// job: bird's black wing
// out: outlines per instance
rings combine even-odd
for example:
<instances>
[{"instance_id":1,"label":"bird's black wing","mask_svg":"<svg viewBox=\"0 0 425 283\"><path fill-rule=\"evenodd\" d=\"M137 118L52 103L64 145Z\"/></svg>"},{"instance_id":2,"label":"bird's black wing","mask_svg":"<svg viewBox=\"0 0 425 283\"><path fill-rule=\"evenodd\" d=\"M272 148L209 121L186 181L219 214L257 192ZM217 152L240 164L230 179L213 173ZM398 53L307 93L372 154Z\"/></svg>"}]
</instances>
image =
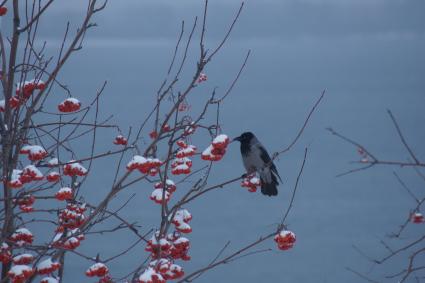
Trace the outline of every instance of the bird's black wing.
<instances>
[{"instance_id":1,"label":"bird's black wing","mask_svg":"<svg viewBox=\"0 0 425 283\"><path fill-rule=\"evenodd\" d=\"M268 153L264 147L260 145L259 144L259 148L261 152L261 154L260 156L262 160L265 164L269 165L270 168L272 172L278 176L280 181L283 182L278 172L276 167L272 161Z\"/></svg>"}]
</instances>

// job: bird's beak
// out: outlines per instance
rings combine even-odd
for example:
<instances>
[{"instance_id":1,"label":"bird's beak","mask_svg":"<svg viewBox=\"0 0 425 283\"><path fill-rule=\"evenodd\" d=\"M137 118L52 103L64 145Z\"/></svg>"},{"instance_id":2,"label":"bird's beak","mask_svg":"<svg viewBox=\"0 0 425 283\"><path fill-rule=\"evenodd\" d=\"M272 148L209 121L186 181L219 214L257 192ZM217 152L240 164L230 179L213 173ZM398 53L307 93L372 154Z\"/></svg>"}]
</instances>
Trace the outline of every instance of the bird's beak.
<instances>
[{"instance_id":1,"label":"bird's beak","mask_svg":"<svg viewBox=\"0 0 425 283\"><path fill-rule=\"evenodd\" d=\"M240 136L235 138L230 142L239 141L240 143Z\"/></svg>"}]
</instances>

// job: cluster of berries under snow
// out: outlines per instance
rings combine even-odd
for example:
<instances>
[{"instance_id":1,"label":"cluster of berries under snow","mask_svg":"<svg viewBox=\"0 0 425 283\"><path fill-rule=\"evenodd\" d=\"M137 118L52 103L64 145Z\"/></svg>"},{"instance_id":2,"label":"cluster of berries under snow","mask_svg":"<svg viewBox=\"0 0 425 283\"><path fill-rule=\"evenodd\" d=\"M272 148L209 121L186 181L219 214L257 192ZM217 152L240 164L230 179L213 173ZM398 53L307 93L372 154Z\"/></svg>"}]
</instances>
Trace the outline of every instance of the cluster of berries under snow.
<instances>
[{"instance_id":1,"label":"cluster of berries under snow","mask_svg":"<svg viewBox=\"0 0 425 283\"><path fill-rule=\"evenodd\" d=\"M143 174L148 174L152 176L154 176L157 174L162 163L159 159L155 158L146 158L142 156L138 155L134 155L132 159L127 165L127 170L132 171L137 169L138 170Z\"/></svg>"},{"instance_id":2,"label":"cluster of berries under snow","mask_svg":"<svg viewBox=\"0 0 425 283\"><path fill-rule=\"evenodd\" d=\"M171 180L167 179L165 183L165 190L163 182L159 182L155 183L154 188L154 189L151 194L150 199L154 201L154 202L158 204L162 204L164 201L168 202L172 194L172 193L176 191L176 187L175 183Z\"/></svg>"},{"instance_id":3,"label":"cluster of berries under snow","mask_svg":"<svg viewBox=\"0 0 425 283\"><path fill-rule=\"evenodd\" d=\"M85 238L84 234L82 234L78 228L72 229L67 229L65 234L65 230L62 226L58 232L55 236L53 240L53 246L60 248L71 250L72 250L76 249Z\"/></svg>"},{"instance_id":4,"label":"cluster of berries under snow","mask_svg":"<svg viewBox=\"0 0 425 283\"><path fill-rule=\"evenodd\" d=\"M66 99L58 105L58 110L61 112L65 113L69 113L74 112L80 110L81 104L81 103L78 99L74 98L68 98Z\"/></svg>"},{"instance_id":5,"label":"cluster of berries under snow","mask_svg":"<svg viewBox=\"0 0 425 283\"><path fill-rule=\"evenodd\" d=\"M52 258L47 258L39 263L37 266L37 273L47 275L45 274L50 274L59 269L61 265L57 262L52 260Z\"/></svg>"},{"instance_id":6,"label":"cluster of berries under snow","mask_svg":"<svg viewBox=\"0 0 425 283\"><path fill-rule=\"evenodd\" d=\"M35 202L35 197L31 194L24 194L22 197L15 200L14 199L14 203L18 204L21 211L26 212L28 213L33 211L33 205Z\"/></svg>"},{"instance_id":7,"label":"cluster of berries under snow","mask_svg":"<svg viewBox=\"0 0 425 283\"><path fill-rule=\"evenodd\" d=\"M99 262L94 264L87 269L86 274L89 277L104 277L109 273L109 269L108 268L105 264Z\"/></svg>"},{"instance_id":8,"label":"cluster of berries under snow","mask_svg":"<svg viewBox=\"0 0 425 283\"><path fill-rule=\"evenodd\" d=\"M60 232L65 228L70 229L74 229L78 228L82 225L83 225L86 218L84 214L86 210L86 205L85 203L81 203L75 202L76 203L68 202L65 209L62 209L59 214L59 225L60 225L58 229Z\"/></svg>"},{"instance_id":9,"label":"cluster of berries under snow","mask_svg":"<svg viewBox=\"0 0 425 283\"><path fill-rule=\"evenodd\" d=\"M189 240L186 238L181 236L179 232L169 233L167 237L160 237L157 231L148 242L145 250L151 253L151 257L153 260L149 263L149 267L140 275L139 282L143 283L152 282L166 282L166 280L172 280L180 278L185 274L182 267L175 263L175 260L181 259L185 261L190 260L190 256L187 254L189 250L190 244Z\"/></svg>"},{"instance_id":10,"label":"cluster of berries under snow","mask_svg":"<svg viewBox=\"0 0 425 283\"><path fill-rule=\"evenodd\" d=\"M34 161L39 161L45 158L48 154L48 153L42 146L36 145L24 145L20 150L20 154L25 154L27 155L29 160Z\"/></svg>"},{"instance_id":11,"label":"cluster of berries under snow","mask_svg":"<svg viewBox=\"0 0 425 283\"><path fill-rule=\"evenodd\" d=\"M23 82L23 83L18 84L16 88L15 95L9 99L9 104L11 109L14 109L26 103L26 102L33 94L35 90L40 90L40 91L45 89L45 84L43 81L34 79L32 80ZM5 100L0 100L0 112L4 112L5 110ZM1 15L1 10L2 8L7 9L4 7L0 7L0 17Z\"/></svg>"},{"instance_id":12,"label":"cluster of berries under snow","mask_svg":"<svg viewBox=\"0 0 425 283\"><path fill-rule=\"evenodd\" d=\"M201 73L198 78L197 82L200 83L207 81L207 75L203 73Z\"/></svg>"},{"instance_id":13,"label":"cluster of berries under snow","mask_svg":"<svg viewBox=\"0 0 425 283\"><path fill-rule=\"evenodd\" d=\"M24 282L31 277L34 273L34 269L31 267L27 265L13 265L10 270L9 269L8 275L10 278L12 283L22 283Z\"/></svg>"},{"instance_id":14,"label":"cluster of berries under snow","mask_svg":"<svg viewBox=\"0 0 425 283\"><path fill-rule=\"evenodd\" d=\"M119 145L125 145L123 146L127 145L128 141L127 140L124 136L120 135L118 135L113 142L114 144Z\"/></svg>"},{"instance_id":15,"label":"cluster of berries under snow","mask_svg":"<svg viewBox=\"0 0 425 283\"><path fill-rule=\"evenodd\" d=\"M44 177L40 170L35 166L33 165L29 165L22 169L24 170L14 169L13 171L10 179L8 183L11 188L20 188L25 184L32 182L40 181L44 179Z\"/></svg>"},{"instance_id":16,"label":"cluster of berries under snow","mask_svg":"<svg viewBox=\"0 0 425 283\"><path fill-rule=\"evenodd\" d=\"M247 175L246 178L245 176L241 182L241 186L248 189L249 192L256 192L257 190L257 188L261 186L261 182L259 178L257 177L255 173L253 174Z\"/></svg>"},{"instance_id":17,"label":"cluster of berries under snow","mask_svg":"<svg viewBox=\"0 0 425 283\"><path fill-rule=\"evenodd\" d=\"M177 211L172 219L172 223L174 224L177 231L187 234L192 232L192 229L188 223L192 220L192 216L187 209L181 209Z\"/></svg>"},{"instance_id":18,"label":"cluster of berries under snow","mask_svg":"<svg viewBox=\"0 0 425 283\"><path fill-rule=\"evenodd\" d=\"M213 161L217 161L221 160L226 152L226 149L230 141L227 135L221 134L214 138L214 139L210 145L202 152L201 158L204 160Z\"/></svg>"},{"instance_id":19,"label":"cluster of berries under snow","mask_svg":"<svg viewBox=\"0 0 425 283\"><path fill-rule=\"evenodd\" d=\"M56 199L60 201L70 200L73 199L73 192L72 188L67 187L63 187L59 189L59 190L55 195Z\"/></svg>"},{"instance_id":20,"label":"cluster of berries under snow","mask_svg":"<svg viewBox=\"0 0 425 283\"><path fill-rule=\"evenodd\" d=\"M28 245L32 244L32 243L34 239L33 234L26 228L18 228L20 229L16 229L14 233L10 236L9 240L12 242L13 242L19 246Z\"/></svg>"},{"instance_id":21,"label":"cluster of berries under snow","mask_svg":"<svg viewBox=\"0 0 425 283\"><path fill-rule=\"evenodd\" d=\"M13 264L18 265L27 265L32 263L34 259L34 257L33 255L28 253L23 253L25 254L21 254L14 256L12 260Z\"/></svg>"},{"instance_id":22,"label":"cluster of berries under snow","mask_svg":"<svg viewBox=\"0 0 425 283\"><path fill-rule=\"evenodd\" d=\"M69 176L83 176L87 175L88 172L86 168L82 165L74 160L70 160L68 164L64 165L63 171L64 175Z\"/></svg>"},{"instance_id":23,"label":"cluster of berries under snow","mask_svg":"<svg viewBox=\"0 0 425 283\"><path fill-rule=\"evenodd\" d=\"M294 245L296 241L296 237L294 233L291 231L285 230L281 230L274 238L274 239L277 244L279 249L282 250L287 250L293 248Z\"/></svg>"},{"instance_id":24,"label":"cluster of berries under snow","mask_svg":"<svg viewBox=\"0 0 425 283\"><path fill-rule=\"evenodd\" d=\"M418 224L425 223L425 218L422 213L418 212L416 212L411 215L411 221L416 224Z\"/></svg>"},{"instance_id":25,"label":"cluster of berries under snow","mask_svg":"<svg viewBox=\"0 0 425 283\"><path fill-rule=\"evenodd\" d=\"M184 157L180 158L176 158L172 161L171 166L171 173L174 175L179 175L184 174L186 175L191 173L192 163L193 165L192 160L187 157Z\"/></svg>"}]
</instances>

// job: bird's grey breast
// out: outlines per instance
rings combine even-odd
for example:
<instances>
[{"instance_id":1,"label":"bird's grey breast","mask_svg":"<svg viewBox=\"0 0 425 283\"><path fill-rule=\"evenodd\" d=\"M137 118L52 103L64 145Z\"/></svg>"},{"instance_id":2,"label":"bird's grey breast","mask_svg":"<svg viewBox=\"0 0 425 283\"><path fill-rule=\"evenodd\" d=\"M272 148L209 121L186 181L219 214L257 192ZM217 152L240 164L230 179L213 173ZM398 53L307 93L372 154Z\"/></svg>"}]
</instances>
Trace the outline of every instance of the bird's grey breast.
<instances>
[{"instance_id":1,"label":"bird's grey breast","mask_svg":"<svg viewBox=\"0 0 425 283\"><path fill-rule=\"evenodd\" d=\"M261 144L257 143L251 143L249 147L249 149L246 153L242 153L242 157L244 166L248 173L252 173L258 171L259 171L263 168L264 164L264 163L261 157L261 152L260 148Z\"/></svg>"}]
</instances>

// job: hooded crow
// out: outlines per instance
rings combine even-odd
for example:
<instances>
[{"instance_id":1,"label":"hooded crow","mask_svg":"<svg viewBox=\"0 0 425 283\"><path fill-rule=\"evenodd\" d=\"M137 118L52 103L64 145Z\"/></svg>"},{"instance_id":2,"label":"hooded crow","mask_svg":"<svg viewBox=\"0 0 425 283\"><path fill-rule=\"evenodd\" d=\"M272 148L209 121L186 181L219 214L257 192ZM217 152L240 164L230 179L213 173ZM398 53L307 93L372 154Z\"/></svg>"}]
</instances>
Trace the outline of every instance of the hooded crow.
<instances>
[{"instance_id":1,"label":"hooded crow","mask_svg":"<svg viewBox=\"0 0 425 283\"><path fill-rule=\"evenodd\" d=\"M240 151L241 149L242 160L245 168L248 174L256 172L260 175L261 185L261 192L265 195L272 196L276 196L278 193L277 189L277 185L279 185L277 178L282 182L277 170L268 153L264 147L255 136L252 132L246 132L237 137L232 140L235 141L239 141L241 144Z\"/></svg>"}]
</instances>

